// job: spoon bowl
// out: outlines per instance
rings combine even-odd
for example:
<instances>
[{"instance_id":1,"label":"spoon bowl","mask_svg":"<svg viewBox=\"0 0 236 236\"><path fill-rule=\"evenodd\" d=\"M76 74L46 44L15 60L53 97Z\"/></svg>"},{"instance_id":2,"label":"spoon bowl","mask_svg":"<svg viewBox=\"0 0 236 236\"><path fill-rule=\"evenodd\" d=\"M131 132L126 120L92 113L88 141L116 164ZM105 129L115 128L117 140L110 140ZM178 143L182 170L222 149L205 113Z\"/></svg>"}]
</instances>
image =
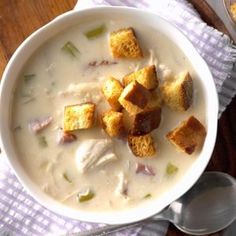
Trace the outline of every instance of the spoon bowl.
<instances>
[{"instance_id":1,"label":"spoon bowl","mask_svg":"<svg viewBox=\"0 0 236 236\"><path fill-rule=\"evenodd\" d=\"M236 181L234 178L227 174L219 172L205 172L191 189L181 197L172 203L160 213L153 216L143 221L129 224L117 225L111 225L79 234L82 236L86 236L105 235L142 224L150 223L150 222L162 220L167 220L174 224L178 229L188 234L197 235L203 235L217 232L229 226L236 218Z\"/></svg>"},{"instance_id":2,"label":"spoon bowl","mask_svg":"<svg viewBox=\"0 0 236 236\"><path fill-rule=\"evenodd\" d=\"M205 172L202 176L194 186L194 187L185 194L180 198L174 202L166 209L166 215L168 212L168 220L174 224L178 228L182 231L189 234L198 235L213 233L219 231L223 229L232 223L236 218L236 182L234 178L226 174L218 172Z\"/></svg>"}]
</instances>

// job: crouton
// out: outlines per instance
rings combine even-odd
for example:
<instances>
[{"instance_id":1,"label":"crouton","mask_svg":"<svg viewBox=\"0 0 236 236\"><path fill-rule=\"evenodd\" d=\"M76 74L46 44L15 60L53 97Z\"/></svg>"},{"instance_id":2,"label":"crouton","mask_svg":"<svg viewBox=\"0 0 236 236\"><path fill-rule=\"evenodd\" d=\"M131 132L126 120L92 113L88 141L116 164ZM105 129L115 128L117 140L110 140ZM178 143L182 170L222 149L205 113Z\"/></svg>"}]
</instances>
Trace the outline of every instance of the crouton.
<instances>
[{"instance_id":1,"label":"crouton","mask_svg":"<svg viewBox=\"0 0 236 236\"><path fill-rule=\"evenodd\" d=\"M134 155L140 157L148 157L153 156L156 152L156 151L153 140L151 134L148 134L139 136L128 135L128 143L131 150Z\"/></svg>"},{"instance_id":2,"label":"crouton","mask_svg":"<svg viewBox=\"0 0 236 236\"><path fill-rule=\"evenodd\" d=\"M178 127L171 131L166 135L167 139L172 143L180 150L190 155L191 154L195 151L197 147L201 147L201 146L204 142L206 134L206 131L204 126L193 116L191 116L186 120L181 123Z\"/></svg>"},{"instance_id":3,"label":"crouton","mask_svg":"<svg viewBox=\"0 0 236 236\"><path fill-rule=\"evenodd\" d=\"M116 79L112 77L109 77L104 83L102 87L102 91L107 100L110 105L115 111L119 111L122 108L120 103L119 103L118 99L120 96L123 90L123 88L119 80Z\"/></svg>"},{"instance_id":4,"label":"crouton","mask_svg":"<svg viewBox=\"0 0 236 236\"><path fill-rule=\"evenodd\" d=\"M175 81L167 82L163 83L162 89L163 99L165 103L171 110L178 111L185 111L191 106L193 98L193 82L191 77L189 73L187 72L182 72L176 77Z\"/></svg>"},{"instance_id":5,"label":"crouton","mask_svg":"<svg viewBox=\"0 0 236 236\"><path fill-rule=\"evenodd\" d=\"M118 100L120 103L129 113L134 114L143 111L148 102L150 94L150 92L136 81L132 82L125 87Z\"/></svg>"},{"instance_id":6,"label":"crouton","mask_svg":"<svg viewBox=\"0 0 236 236\"><path fill-rule=\"evenodd\" d=\"M236 21L236 2L235 2L231 4L230 7L230 12L234 20Z\"/></svg>"},{"instance_id":7,"label":"crouton","mask_svg":"<svg viewBox=\"0 0 236 236\"><path fill-rule=\"evenodd\" d=\"M65 107L64 110L64 125L63 130L66 132L73 131L81 129L87 129L92 127L94 123L95 104L91 103L85 103L81 104L71 105Z\"/></svg>"},{"instance_id":8,"label":"crouton","mask_svg":"<svg viewBox=\"0 0 236 236\"><path fill-rule=\"evenodd\" d=\"M114 137L117 136L121 134L123 130L123 113L114 111L113 110L109 110L102 114L101 120L102 124L102 126L105 131L110 137Z\"/></svg>"},{"instance_id":9,"label":"crouton","mask_svg":"<svg viewBox=\"0 0 236 236\"><path fill-rule=\"evenodd\" d=\"M124 28L126 29L121 29L110 34L110 46L112 54L114 58L140 58L143 56L142 53L141 49L139 45L133 29L131 28Z\"/></svg>"},{"instance_id":10,"label":"crouton","mask_svg":"<svg viewBox=\"0 0 236 236\"><path fill-rule=\"evenodd\" d=\"M130 129L131 130L134 119L134 116L130 114L127 110L123 109L121 110L123 111L121 111L123 115L123 119L124 131L125 129L126 133L129 133Z\"/></svg>"},{"instance_id":11,"label":"crouton","mask_svg":"<svg viewBox=\"0 0 236 236\"><path fill-rule=\"evenodd\" d=\"M158 128L159 125L161 120L161 108L159 107L155 107L153 108L145 109L145 110L135 115L131 131L132 136L133 135L142 135L150 133L153 130L157 128Z\"/></svg>"},{"instance_id":12,"label":"crouton","mask_svg":"<svg viewBox=\"0 0 236 236\"><path fill-rule=\"evenodd\" d=\"M149 98L146 108L150 108L161 107L162 105L162 103L163 101L161 92L158 90L160 89L153 91L150 92L150 94Z\"/></svg>"},{"instance_id":13,"label":"crouton","mask_svg":"<svg viewBox=\"0 0 236 236\"><path fill-rule=\"evenodd\" d=\"M153 90L157 88L158 86L158 79L157 77L155 65L150 65L152 66L147 66L137 71L127 75L123 78L123 83L126 87L130 82L136 81L135 80L149 90Z\"/></svg>"}]
</instances>

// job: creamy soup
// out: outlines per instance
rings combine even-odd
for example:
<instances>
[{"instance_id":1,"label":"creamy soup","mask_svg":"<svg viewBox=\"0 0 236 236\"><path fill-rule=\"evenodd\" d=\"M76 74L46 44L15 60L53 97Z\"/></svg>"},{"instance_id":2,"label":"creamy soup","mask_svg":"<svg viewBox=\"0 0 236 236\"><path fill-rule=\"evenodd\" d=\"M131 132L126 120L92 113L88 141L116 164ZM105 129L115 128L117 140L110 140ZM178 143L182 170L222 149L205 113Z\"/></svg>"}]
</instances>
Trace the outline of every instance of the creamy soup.
<instances>
[{"instance_id":1,"label":"creamy soup","mask_svg":"<svg viewBox=\"0 0 236 236\"><path fill-rule=\"evenodd\" d=\"M179 49L165 36L155 30L140 23L102 19L96 22L89 22L74 26L51 39L37 50L27 63L19 78L14 97L12 121L13 134L19 158L26 172L40 189L61 203L76 209L107 211L120 210L130 207L134 207L143 202L158 198L172 188L185 174L198 157L199 149L190 155L178 151L166 138L166 134L175 127L183 120L193 114L205 125L205 110L204 97L201 85L190 63ZM109 75L121 80L126 75L152 63L156 66L160 84L169 79L170 75L186 70L192 75L194 86L194 97L192 106L185 112L174 112L164 105L162 107L162 114L160 126L152 132L156 148L156 154L150 158L139 158L132 153L125 138L110 138L96 121L96 125L89 129L79 130L73 132L77 139L69 143L64 143L60 136L63 126L64 106L89 102L96 103L96 118L103 111L110 108L101 91L102 83ZM143 59L117 59L112 57L108 44L109 33L125 27L133 27L144 55ZM105 23L105 33L89 40L84 33ZM171 176L165 171L169 162L179 169ZM62 48L68 42L72 42L72 54ZM33 132L46 123L51 123L39 132ZM90 162L90 159L104 157L104 159ZM78 194L82 193L82 198L78 200Z\"/></svg>"}]
</instances>

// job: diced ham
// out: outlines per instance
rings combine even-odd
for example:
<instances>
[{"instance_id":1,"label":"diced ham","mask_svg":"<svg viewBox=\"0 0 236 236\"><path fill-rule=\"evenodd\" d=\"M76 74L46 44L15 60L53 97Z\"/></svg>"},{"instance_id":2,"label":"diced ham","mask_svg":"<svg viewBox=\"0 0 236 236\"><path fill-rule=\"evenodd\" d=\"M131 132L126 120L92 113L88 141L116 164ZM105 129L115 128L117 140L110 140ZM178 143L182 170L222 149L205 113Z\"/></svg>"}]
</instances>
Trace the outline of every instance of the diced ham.
<instances>
[{"instance_id":1,"label":"diced ham","mask_svg":"<svg viewBox=\"0 0 236 236\"><path fill-rule=\"evenodd\" d=\"M52 116L48 116L46 117L45 117L37 119L31 120L29 123L29 128L32 132L36 134L37 133L41 131L47 127L52 121L53 117L52 119Z\"/></svg>"},{"instance_id":2,"label":"diced ham","mask_svg":"<svg viewBox=\"0 0 236 236\"><path fill-rule=\"evenodd\" d=\"M65 132L61 130L59 132L59 144L71 143L72 142L77 140L77 136L74 134Z\"/></svg>"},{"instance_id":3,"label":"diced ham","mask_svg":"<svg viewBox=\"0 0 236 236\"><path fill-rule=\"evenodd\" d=\"M154 176L156 175L152 168L151 166L150 168L150 166L139 163L137 163L136 168L136 173L139 174L139 173L150 176Z\"/></svg>"}]
</instances>

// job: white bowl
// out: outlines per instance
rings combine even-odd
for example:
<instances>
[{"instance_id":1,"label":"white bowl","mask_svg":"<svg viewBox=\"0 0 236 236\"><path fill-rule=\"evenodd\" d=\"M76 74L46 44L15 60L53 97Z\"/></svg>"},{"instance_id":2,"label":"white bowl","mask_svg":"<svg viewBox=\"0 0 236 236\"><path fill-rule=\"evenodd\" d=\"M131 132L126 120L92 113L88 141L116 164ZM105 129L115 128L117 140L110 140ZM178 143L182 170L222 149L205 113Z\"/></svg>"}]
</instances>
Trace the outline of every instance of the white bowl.
<instances>
[{"instance_id":1,"label":"white bowl","mask_svg":"<svg viewBox=\"0 0 236 236\"><path fill-rule=\"evenodd\" d=\"M0 117L1 147L16 175L22 184L37 201L47 208L59 214L84 221L93 222L99 222L111 224L119 224L137 221L151 216L159 212L173 201L178 198L188 190L197 180L204 170L210 159L215 143L217 129L218 101L215 85L211 74L207 65L197 52L188 39L173 26L165 20L156 14L141 10L123 7L99 7L84 10L68 12L60 16L45 26L35 32L22 43L16 51L9 62L4 72L1 83L0 98ZM20 163L12 141L11 124L11 105L13 97L13 89L19 74L29 57L47 40L63 30L85 19L99 19L99 16L119 16L124 20L130 18L142 23L153 27L160 32L166 35L182 50L185 55L191 62L193 67L201 81L206 99L206 118L207 135L200 155L178 184L161 197L152 201L147 201L147 203L133 208L117 212L91 212L79 210L75 210L59 203L48 196L33 183L24 170Z\"/></svg>"}]
</instances>

